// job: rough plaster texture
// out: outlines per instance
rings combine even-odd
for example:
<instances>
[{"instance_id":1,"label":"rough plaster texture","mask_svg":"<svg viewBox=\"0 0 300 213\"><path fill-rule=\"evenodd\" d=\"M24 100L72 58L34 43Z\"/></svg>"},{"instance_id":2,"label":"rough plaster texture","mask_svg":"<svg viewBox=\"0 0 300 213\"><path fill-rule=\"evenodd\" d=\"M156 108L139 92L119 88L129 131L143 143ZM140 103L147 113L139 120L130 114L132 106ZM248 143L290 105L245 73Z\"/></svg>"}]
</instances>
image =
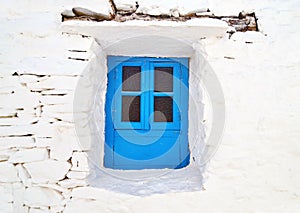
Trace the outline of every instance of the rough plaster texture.
<instances>
[{"instance_id":1,"label":"rough plaster texture","mask_svg":"<svg viewBox=\"0 0 300 213\"><path fill-rule=\"evenodd\" d=\"M235 33L230 39L226 36L220 37L211 36L204 39L198 36L199 42L184 54L189 54L195 49L202 49L192 57L199 58L204 57L218 78L223 90L226 106L226 124L221 143L216 153L207 165L204 175L204 191L199 189L178 191L190 183L199 181L200 174L186 173L178 183L178 187L168 188L158 179L152 183L140 182L138 187L129 181L107 179L103 177L101 186L91 187L86 176L91 168L86 159L93 143L92 132L75 132L74 119L86 114L83 108L72 108L77 82L83 72L95 63L105 69L105 62L97 62L93 38L74 34L62 34L60 16L62 10L76 6L83 6L105 13L110 10L106 1L90 1L84 4L78 1L39 1L33 0L21 1L1 1L0 16L0 144L0 212L156 212L242 212L297 212L300 208L299 162L300 150L299 144L300 132L299 72L300 68L299 53L299 1L236 0L228 1L197 1L202 9L202 3L217 15L234 15L241 10L255 10L262 32ZM155 1L151 1L152 8L163 8L169 3L162 1L165 5L157 7ZM82 147L79 137L91 142ZM163 176L172 182L174 176ZM146 194L151 186L153 194ZM144 7L145 12L149 4L145 1ZM99 83L96 78L92 80L95 84ZM99 90L105 89L105 85L101 85ZM209 135L209 122L206 126ZM115 47L111 52L119 50Z\"/></svg>"}]
</instances>

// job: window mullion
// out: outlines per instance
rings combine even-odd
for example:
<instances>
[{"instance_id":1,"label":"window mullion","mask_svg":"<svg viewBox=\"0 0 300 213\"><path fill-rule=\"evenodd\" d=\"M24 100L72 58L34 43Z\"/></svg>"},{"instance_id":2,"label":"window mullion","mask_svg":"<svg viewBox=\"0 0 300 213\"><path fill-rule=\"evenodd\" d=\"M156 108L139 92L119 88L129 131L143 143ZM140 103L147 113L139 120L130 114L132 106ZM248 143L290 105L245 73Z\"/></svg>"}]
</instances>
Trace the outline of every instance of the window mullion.
<instances>
[{"instance_id":1,"label":"window mullion","mask_svg":"<svg viewBox=\"0 0 300 213\"><path fill-rule=\"evenodd\" d=\"M146 61L146 59L143 63L142 72L142 89L143 101L142 106L144 110L143 117L143 124L142 124L144 129L147 130L150 128L149 124L150 102L149 89L150 85L149 78L149 61Z\"/></svg>"}]
</instances>

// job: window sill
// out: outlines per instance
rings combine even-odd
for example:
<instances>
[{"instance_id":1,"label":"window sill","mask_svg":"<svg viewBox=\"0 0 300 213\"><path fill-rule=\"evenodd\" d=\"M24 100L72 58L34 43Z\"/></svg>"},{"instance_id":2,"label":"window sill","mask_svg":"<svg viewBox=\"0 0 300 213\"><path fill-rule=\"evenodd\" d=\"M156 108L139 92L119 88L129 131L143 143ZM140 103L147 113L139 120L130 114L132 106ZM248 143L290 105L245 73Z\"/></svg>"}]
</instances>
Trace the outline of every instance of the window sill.
<instances>
[{"instance_id":1,"label":"window sill","mask_svg":"<svg viewBox=\"0 0 300 213\"><path fill-rule=\"evenodd\" d=\"M161 194L173 192L183 192L198 191L202 190L202 176L200 170L195 166L191 165L182 169L173 170L175 169L160 169L138 170L115 170L104 168L98 169L97 175L90 174L89 178L89 182L90 186L104 189L120 193L124 193L133 195L138 196L147 196L153 194Z\"/></svg>"}]
</instances>

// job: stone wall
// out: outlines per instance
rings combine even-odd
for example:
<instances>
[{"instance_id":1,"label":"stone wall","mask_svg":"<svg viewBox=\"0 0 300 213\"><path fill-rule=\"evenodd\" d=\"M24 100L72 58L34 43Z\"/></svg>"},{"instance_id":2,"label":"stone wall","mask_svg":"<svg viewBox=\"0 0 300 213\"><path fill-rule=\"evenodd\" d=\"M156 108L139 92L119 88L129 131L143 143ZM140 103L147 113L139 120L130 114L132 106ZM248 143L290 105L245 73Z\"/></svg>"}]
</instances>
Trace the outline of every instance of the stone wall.
<instances>
[{"instance_id":1,"label":"stone wall","mask_svg":"<svg viewBox=\"0 0 300 213\"><path fill-rule=\"evenodd\" d=\"M300 209L299 202L299 173L300 104L299 99L300 80L299 41L299 4L296 0L287 2L281 1L237 1L200 1L218 15L232 15L233 8L238 11L251 8L255 10L260 26L261 32L237 32L230 37L202 39L201 43L206 52L206 57L221 83L225 97L226 107L226 122L221 145L206 170L203 190L180 192L162 192L146 196L134 196L130 191L121 193L108 189L89 186L87 180L89 168L86 150L78 142L73 120L74 111L73 102L76 85L81 74L95 55L91 50L93 38L80 35L64 34L60 29L61 21L60 12L74 6L99 7L103 13L111 11L106 1L91 1L85 5L77 1L21 1L15 0L2 3L0 18L0 49L0 212L130 212L197 212L201 211L224 212L295 212ZM108 186L113 183L105 182Z\"/></svg>"}]
</instances>

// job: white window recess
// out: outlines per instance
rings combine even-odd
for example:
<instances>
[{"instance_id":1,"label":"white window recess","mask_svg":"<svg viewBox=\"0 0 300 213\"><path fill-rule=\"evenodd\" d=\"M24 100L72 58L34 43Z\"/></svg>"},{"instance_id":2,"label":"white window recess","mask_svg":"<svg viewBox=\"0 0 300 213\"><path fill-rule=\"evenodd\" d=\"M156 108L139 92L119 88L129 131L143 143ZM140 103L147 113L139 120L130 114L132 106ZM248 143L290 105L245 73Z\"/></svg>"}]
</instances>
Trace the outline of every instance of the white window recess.
<instances>
[{"instance_id":1,"label":"white window recess","mask_svg":"<svg viewBox=\"0 0 300 213\"><path fill-rule=\"evenodd\" d=\"M212 101L205 94L206 86L201 83L206 74L213 82L215 77L205 58L205 54L201 40L205 38L219 38L225 35L228 25L220 20L208 19L203 18L184 22L175 22L165 21L157 22L131 21L120 23L112 21L108 22L69 21L63 23L63 31L70 34L78 34L93 37L95 41L91 48L93 53L88 66L83 72L76 89L74 104L74 109L85 109L86 114L74 117L76 132L80 143L88 153L91 174L89 175L90 185L109 189L126 192L131 188L133 194L146 194L170 190L175 191L191 191L201 189L202 176L207 158L212 154L205 144L209 138L205 137L207 126L203 124L204 112L210 111L209 106L204 110L204 103ZM188 133L191 156L191 162L186 168L177 170L162 169L133 171L121 171L108 169L103 167L105 114L104 110L107 79L107 55L124 56L161 57L182 57L189 58L189 90ZM215 97L211 104L224 101L221 97L218 101ZM162 188L148 186L157 184L165 186ZM147 184L143 186L142 182Z\"/></svg>"}]
</instances>

